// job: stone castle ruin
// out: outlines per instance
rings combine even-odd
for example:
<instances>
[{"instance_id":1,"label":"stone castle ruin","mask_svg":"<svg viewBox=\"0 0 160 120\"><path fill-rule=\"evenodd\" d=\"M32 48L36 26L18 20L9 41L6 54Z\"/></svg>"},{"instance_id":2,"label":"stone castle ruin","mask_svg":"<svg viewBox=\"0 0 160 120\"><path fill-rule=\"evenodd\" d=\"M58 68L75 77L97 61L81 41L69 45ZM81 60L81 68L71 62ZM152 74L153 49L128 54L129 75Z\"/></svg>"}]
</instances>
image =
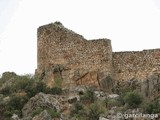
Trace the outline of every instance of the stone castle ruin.
<instances>
[{"instance_id":1,"label":"stone castle ruin","mask_svg":"<svg viewBox=\"0 0 160 120\"><path fill-rule=\"evenodd\" d=\"M48 86L61 86L64 88L75 88L78 86L93 86L97 89L104 90L110 92L112 92L116 85L121 83L122 87L124 82L130 81L130 84L137 80L141 83L140 90L149 92L149 94L153 94L154 88L159 94L159 89L160 84L159 80L160 66L160 49L147 50L130 52L113 52L112 49L111 42L109 39L105 39L87 40L82 36L66 28L59 22L55 22L50 24L39 27L37 35L38 37L37 46L38 44L38 63L36 73L41 79L43 79ZM150 80L153 75L158 75L154 80ZM158 84L158 88L154 87Z\"/></svg>"}]
</instances>

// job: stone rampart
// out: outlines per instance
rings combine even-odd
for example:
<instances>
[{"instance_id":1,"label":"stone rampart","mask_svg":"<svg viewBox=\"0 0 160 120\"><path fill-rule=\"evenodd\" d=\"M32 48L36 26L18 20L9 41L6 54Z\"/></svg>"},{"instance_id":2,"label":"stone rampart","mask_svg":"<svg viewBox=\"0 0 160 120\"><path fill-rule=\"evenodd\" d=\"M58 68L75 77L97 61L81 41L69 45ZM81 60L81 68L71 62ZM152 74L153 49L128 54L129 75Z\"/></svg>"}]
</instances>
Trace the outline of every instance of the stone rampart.
<instances>
[{"instance_id":1,"label":"stone rampart","mask_svg":"<svg viewBox=\"0 0 160 120\"><path fill-rule=\"evenodd\" d=\"M124 86L123 84L119 84L119 82L131 85L136 81L138 81L137 85L141 80L139 87L143 93L147 93L149 96L157 92L159 93L160 88L159 87L160 81L159 83L160 75L160 49L147 50L139 51L117 52L112 52L111 40L107 39L87 40L84 37L66 28L60 23L56 22L57 23L53 23L39 27L37 35L38 37L37 46L38 44L38 61L36 73L39 78L45 81L46 84L51 87L56 86L66 88L74 88L77 86L93 86L99 89L104 90L111 92L119 87ZM125 81L130 81L128 83Z\"/></svg>"},{"instance_id":2,"label":"stone rampart","mask_svg":"<svg viewBox=\"0 0 160 120\"><path fill-rule=\"evenodd\" d=\"M63 25L54 23L55 24L49 24L38 28L38 67L37 72L40 76L46 80L49 86L51 86L51 84L56 84L55 81L57 79L62 79L62 86L71 86L73 87L77 85L94 85L99 88L100 88L101 84L100 80L106 75L110 75L111 74L112 66L112 51L111 44L110 40L106 39L104 39L92 40L88 41L81 36L72 31L67 29L68 28L63 27ZM57 71L54 69L58 69Z\"/></svg>"},{"instance_id":3,"label":"stone rampart","mask_svg":"<svg viewBox=\"0 0 160 120\"><path fill-rule=\"evenodd\" d=\"M160 72L160 49L155 49L151 50L136 51L130 52L114 52L113 55L113 60L114 78L116 80L129 80L133 79L144 80L148 78L154 73L156 72Z\"/></svg>"}]
</instances>

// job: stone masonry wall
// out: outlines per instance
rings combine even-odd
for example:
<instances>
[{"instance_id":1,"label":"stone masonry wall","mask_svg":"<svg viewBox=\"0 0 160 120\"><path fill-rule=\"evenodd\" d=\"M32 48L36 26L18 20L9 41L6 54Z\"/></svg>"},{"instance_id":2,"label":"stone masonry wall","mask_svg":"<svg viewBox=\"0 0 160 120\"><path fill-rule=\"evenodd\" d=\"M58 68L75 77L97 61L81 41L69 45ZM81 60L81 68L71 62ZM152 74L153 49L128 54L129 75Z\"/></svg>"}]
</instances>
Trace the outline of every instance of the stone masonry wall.
<instances>
[{"instance_id":1,"label":"stone masonry wall","mask_svg":"<svg viewBox=\"0 0 160 120\"><path fill-rule=\"evenodd\" d=\"M160 72L160 49L156 49L152 50L145 50L141 51L127 52L114 52L113 55L113 60L114 76L113 76L115 80L129 80L133 79L144 80L150 77L153 73L158 72Z\"/></svg>"},{"instance_id":2,"label":"stone masonry wall","mask_svg":"<svg viewBox=\"0 0 160 120\"><path fill-rule=\"evenodd\" d=\"M60 84L64 87L74 87L78 85L93 85L96 87L100 88L101 86L101 79L103 79L104 75L110 75L112 71L112 51L111 44L110 40L106 39L92 40L88 41L81 36L72 31L65 28L62 24L58 24L54 23L55 24L49 24L38 28L38 62L37 73L40 77L46 81L48 86L51 86L56 84ZM63 83L56 83L56 81L60 81Z\"/></svg>"},{"instance_id":3,"label":"stone masonry wall","mask_svg":"<svg viewBox=\"0 0 160 120\"><path fill-rule=\"evenodd\" d=\"M145 93L145 96L152 96L159 95L160 91L160 49L146 50L141 51L119 52L112 52L111 41L107 39L87 40L82 36L64 27L61 23L57 22L58 23L53 23L39 27L37 35L38 39L37 43L38 51L38 61L36 73L39 78L45 81L46 84L51 87L55 86L72 89L78 86L93 86L99 89L104 90L111 92L116 89L117 90L127 85L134 87L134 85L141 90L142 93Z\"/></svg>"},{"instance_id":4,"label":"stone masonry wall","mask_svg":"<svg viewBox=\"0 0 160 120\"><path fill-rule=\"evenodd\" d=\"M132 52L117 52L113 53L113 67L114 71L113 76L112 78L118 83L116 87L116 89L120 89L126 87L137 89L143 96L148 98L151 100L158 98L160 95L160 49L154 49L152 50L147 50Z\"/></svg>"}]
</instances>

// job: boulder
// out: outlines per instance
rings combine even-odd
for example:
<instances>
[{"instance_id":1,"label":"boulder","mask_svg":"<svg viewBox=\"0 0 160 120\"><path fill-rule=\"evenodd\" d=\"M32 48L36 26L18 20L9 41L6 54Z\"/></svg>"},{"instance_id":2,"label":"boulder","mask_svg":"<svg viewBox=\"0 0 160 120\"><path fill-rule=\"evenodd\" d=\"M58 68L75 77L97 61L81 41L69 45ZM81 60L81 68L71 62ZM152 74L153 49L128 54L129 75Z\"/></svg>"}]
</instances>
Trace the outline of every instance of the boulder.
<instances>
[{"instance_id":1,"label":"boulder","mask_svg":"<svg viewBox=\"0 0 160 120\"><path fill-rule=\"evenodd\" d=\"M61 103L62 99L60 96L53 95L49 94L39 93L38 94L31 98L24 106L22 110L22 113L23 117L31 116L33 111L37 109L35 108L52 108L56 110L58 112L60 112L61 111L63 107Z\"/></svg>"},{"instance_id":2,"label":"boulder","mask_svg":"<svg viewBox=\"0 0 160 120\"><path fill-rule=\"evenodd\" d=\"M113 99L118 99L119 97L119 95L117 94L110 94L109 93L108 98Z\"/></svg>"},{"instance_id":3,"label":"boulder","mask_svg":"<svg viewBox=\"0 0 160 120\"><path fill-rule=\"evenodd\" d=\"M3 98L2 102L3 104L7 104L10 100L11 99L10 96L7 96Z\"/></svg>"},{"instance_id":4,"label":"boulder","mask_svg":"<svg viewBox=\"0 0 160 120\"><path fill-rule=\"evenodd\" d=\"M114 80L110 77L112 76L107 76L103 77L103 78L99 80L101 89L104 91L109 92L107 93L112 93L114 88Z\"/></svg>"},{"instance_id":5,"label":"boulder","mask_svg":"<svg viewBox=\"0 0 160 120\"><path fill-rule=\"evenodd\" d=\"M17 114L13 114L11 118L11 120L20 120Z\"/></svg>"},{"instance_id":6,"label":"boulder","mask_svg":"<svg viewBox=\"0 0 160 120\"><path fill-rule=\"evenodd\" d=\"M103 117L99 117L99 120L110 120L108 119Z\"/></svg>"}]
</instances>

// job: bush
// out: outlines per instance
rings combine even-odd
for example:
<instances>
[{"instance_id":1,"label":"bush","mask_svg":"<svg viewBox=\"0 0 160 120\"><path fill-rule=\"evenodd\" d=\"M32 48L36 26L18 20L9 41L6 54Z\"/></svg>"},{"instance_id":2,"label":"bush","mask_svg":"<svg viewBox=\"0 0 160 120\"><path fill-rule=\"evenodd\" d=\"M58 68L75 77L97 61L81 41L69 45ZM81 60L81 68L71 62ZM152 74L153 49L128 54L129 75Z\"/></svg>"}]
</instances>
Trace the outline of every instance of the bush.
<instances>
[{"instance_id":1,"label":"bush","mask_svg":"<svg viewBox=\"0 0 160 120\"><path fill-rule=\"evenodd\" d=\"M105 112L105 106L101 106L104 104L97 103L93 103L89 106L87 114L87 119L90 120L99 120L100 115Z\"/></svg>"},{"instance_id":2,"label":"bush","mask_svg":"<svg viewBox=\"0 0 160 120\"><path fill-rule=\"evenodd\" d=\"M93 103L94 101L94 91L91 89L87 89L87 90L81 98L83 101L89 101Z\"/></svg>"},{"instance_id":3,"label":"bush","mask_svg":"<svg viewBox=\"0 0 160 120\"><path fill-rule=\"evenodd\" d=\"M38 82L37 82L35 87L37 91L35 92L37 93L41 92L45 92L47 87L45 83L41 81L40 81Z\"/></svg>"},{"instance_id":4,"label":"bush","mask_svg":"<svg viewBox=\"0 0 160 120\"><path fill-rule=\"evenodd\" d=\"M49 88L49 92L47 92L55 95L56 93L56 95L60 95L62 93L62 89L58 87L52 87L54 88Z\"/></svg>"},{"instance_id":5,"label":"bush","mask_svg":"<svg viewBox=\"0 0 160 120\"><path fill-rule=\"evenodd\" d=\"M28 98L25 96L14 96L12 97L11 98L9 102L8 101L8 106L12 108L13 109L17 109L21 110L26 102L28 101Z\"/></svg>"},{"instance_id":6,"label":"bush","mask_svg":"<svg viewBox=\"0 0 160 120\"><path fill-rule=\"evenodd\" d=\"M124 97L125 104L126 103L130 106L128 107L134 108L138 107L142 102L142 97L139 95L141 94L139 94L135 91L131 92L128 92Z\"/></svg>"},{"instance_id":7,"label":"bush","mask_svg":"<svg viewBox=\"0 0 160 120\"><path fill-rule=\"evenodd\" d=\"M156 101L150 103L146 103L144 107L144 111L149 114L151 114L160 113L160 103L157 99Z\"/></svg>"},{"instance_id":8,"label":"bush","mask_svg":"<svg viewBox=\"0 0 160 120\"><path fill-rule=\"evenodd\" d=\"M29 97L23 96L12 96L7 105L6 106L5 111L9 111L11 113L15 113L19 115L20 116L22 116L22 114L21 110L23 107L26 102L27 104L28 98Z\"/></svg>"},{"instance_id":9,"label":"bush","mask_svg":"<svg viewBox=\"0 0 160 120\"><path fill-rule=\"evenodd\" d=\"M71 116L73 116L77 118L79 120L99 120L99 116L105 112L106 111L105 102L103 101L96 101L95 103L91 103L88 107L88 104L87 106L82 104L83 103L78 102L74 104L74 107L71 111Z\"/></svg>"},{"instance_id":10,"label":"bush","mask_svg":"<svg viewBox=\"0 0 160 120\"><path fill-rule=\"evenodd\" d=\"M60 113L56 111L56 110L52 108L48 108L47 111L52 118L56 118L60 117Z\"/></svg>"},{"instance_id":11,"label":"bush","mask_svg":"<svg viewBox=\"0 0 160 120\"><path fill-rule=\"evenodd\" d=\"M47 93L46 90L47 92L47 88L46 85L41 81L39 81L35 83L33 82L32 84L25 87L25 91L27 94L27 95L29 98L34 96L38 93L41 92Z\"/></svg>"},{"instance_id":12,"label":"bush","mask_svg":"<svg viewBox=\"0 0 160 120\"><path fill-rule=\"evenodd\" d=\"M47 110L48 114L53 118L56 118L60 116L60 112L59 114L55 109L51 108L40 108L42 107L38 108L32 112L32 117L33 117L41 113L42 111Z\"/></svg>"},{"instance_id":13,"label":"bush","mask_svg":"<svg viewBox=\"0 0 160 120\"><path fill-rule=\"evenodd\" d=\"M32 117L33 117L41 113L44 109L42 108L38 108L32 112Z\"/></svg>"},{"instance_id":14,"label":"bush","mask_svg":"<svg viewBox=\"0 0 160 120\"><path fill-rule=\"evenodd\" d=\"M4 115L5 118L9 118L14 114L10 111L6 111L5 110Z\"/></svg>"},{"instance_id":15,"label":"bush","mask_svg":"<svg viewBox=\"0 0 160 120\"><path fill-rule=\"evenodd\" d=\"M34 81L34 80L30 78L27 76L19 76L16 81L15 85L14 86L17 90L22 89L20 90L25 90L27 87L32 85Z\"/></svg>"},{"instance_id":16,"label":"bush","mask_svg":"<svg viewBox=\"0 0 160 120\"><path fill-rule=\"evenodd\" d=\"M80 111L84 109L84 107L82 103L80 102L76 102L74 105L73 109L71 109L71 115L79 114Z\"/></svg>"},{"instance_id":17,"label":"bush","mask_svg":"<svg viewBox=\"0 0 160 120\"><path fill-rule=\"evenodd\" d=\"M14 78L17 77L16 73L12 72L4 72L2 75L2 76L1 80L6 81L4 80L8 80L14 77Z\"/></svg>"},{"instance_id":18,"label":"bush","mask_svg":"<svg viewBox=\"0 0 160 120\"><path fill-rule=\"evenodd\" d=\"M128 87L121 87L119 92L120 96L124 97L127 93L134 91L134 89L130 87L126 86Z\"/></svg>"},{"instance_id":19,"label":"bush","mask_svg":"<svg viewBox=\"0 0 160 120\"><path fill-rule=\"evenodd\" d=\"M54 86L59 87L63 86L62 85L63 79L62 78L58 78L54 80Z\"/></svg>"},{"instance_id":20,"label":"bush","mask_svg":"<svg viewBox=\"0 0 160 120\"><path fill-rule=\"evenodd\" d=\"M6 86L6 87L0 90L0 94L7 95L9 95L13 92L9 86Z\"/></svg>"},{"instance_id":21,"label":"bush","mask_svg":"<svg viewBox=\"0 0 160 120\"><path fill-rule=\"evenodd\" d=\"M123 105L123 101L120 100L122 99L107 99L106 102L107 109L108 107L109 109L115 106L119 106Z\"/></svg>"}]
</instances>

